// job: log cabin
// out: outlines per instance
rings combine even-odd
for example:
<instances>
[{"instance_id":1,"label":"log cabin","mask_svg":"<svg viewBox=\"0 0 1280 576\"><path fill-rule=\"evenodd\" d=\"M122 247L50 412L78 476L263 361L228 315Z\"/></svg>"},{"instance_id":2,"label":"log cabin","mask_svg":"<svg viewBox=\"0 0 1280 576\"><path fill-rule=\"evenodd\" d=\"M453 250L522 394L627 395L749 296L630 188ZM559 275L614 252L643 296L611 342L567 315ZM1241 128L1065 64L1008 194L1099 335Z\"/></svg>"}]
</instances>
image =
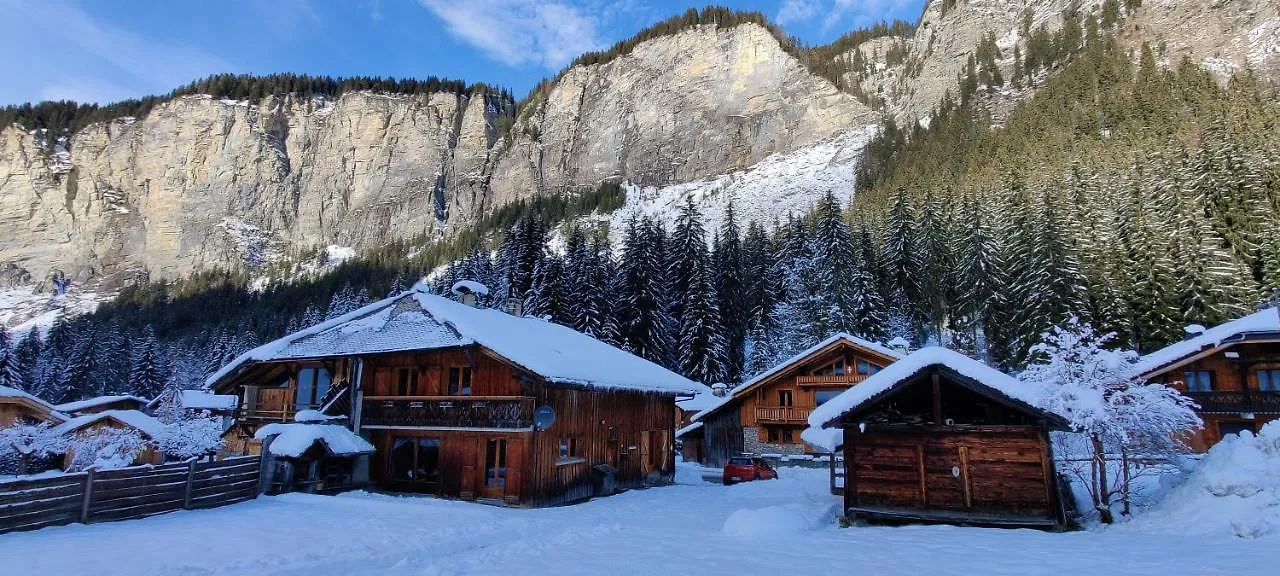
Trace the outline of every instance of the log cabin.
<instances>
[{"instance_id":1,"label":"log cabin","mask_svg":"<svg viewBox=\"0 0 1280 576\"><path fill-rule=\"evenodd\" d=\"M17 424L35 424L44 423L55 425L65 421L70 417L59 411L51 404L33 395L8 386L0 386L0 429Z\"/></svg>"},{"instance_id":2,"label":"log cabin","mask_svg":"<svg viewBox=\"0 0 1280 576\"><path fill-rule=\"evenodd\" d=\"M207 379L214 392L240 397L236 422L225 436L229 453L254 453L260 449L253 433L266 423L290 421L299 410L319 410L330 416L347 416L350 428L375 446L368 476L379 488L517 506L547 506L577 501L621 489L670 483L674 475L675 399L694 395L695 383L664 368L568 328L539 319L517 317L498 310L476 308L416 288L249 351Z\"/></svg>"},{"instance_id":3,"label":"log cabin","mask_svg":"<svg viewBox=\"0 0 1280 576\"><path fill-rule=\"evenodd\" d=\"M52 428L49 432L56 436L81 437L106 429L111 428L135 431L143 440L154 441L163 433L164 424L152 416L136 410L108 410L88 413L70 419ZM164 453L152 445L148 445L136 454L127 465L160 464L165 460ZM64 469L71 469L75 458L74 448L69 448L64 455L63 462Z\"/></svg>"},{"instance_id":4,"label":"log cabin","mask_svg":"<svg viewBox=\"0 0 1280 576\"><path fill-rule=\"evenodd\" d=\"M1188 326L1186 339L1141 357L1136 365L1139 375L1148 381L1164 383L1177 389L1199 405L1197 412L1205 423L1203 428L1190 434L1189 443L1196 451L1205 451L1225 435L1245 431L1256 433L1267 423L1280 417L1280 308L1267 308L1236 320L1207 329L1199 326Z\"/></svg>"},{"instance_id":5,"label":"log cabin","mask_svg":"<svg viewBox=\"0 0 1280 576\"><path fill-rule=\"evenodd\" d=\"M701 437L703 465L722 467L729 458L743 453L796 455L826 451L805 442L801 437L810 413L818 406L881 370L902 356L900 352L846 333L839 333L801 352L738 386L726 396L693 417L693 423L702 423L702 427L682 429L689 438Z\"/></svg>"},{"instance_id":6,"label":"log cabin","mask_svg":"<svg viewBox=\"0 0 1280 576\"><path fill-rule=\"evenodd\" d=\"M129 395L107 395L61 404L54 406L58 411L73 416L77 416L113 410L143 410L149 405L149 401L140 397Z\"/></svg>"},{"instance_id":7,"label":"log cabin","mask_svg":"<svg viewBox=\"0 0 1280 576\"><path fill-rule=\"evenodd\" d=\"M877 521L929 521L1001 526L1062 526L1066 521L1049 435L1051 430L1068 430L1065 418L1036 407L1037 391L1012 377L949 349L930 347L916 351L816 409L810 417L811 430L841 429L844 464L844 509L847 517Z\"/></svg>"}]
</instances>

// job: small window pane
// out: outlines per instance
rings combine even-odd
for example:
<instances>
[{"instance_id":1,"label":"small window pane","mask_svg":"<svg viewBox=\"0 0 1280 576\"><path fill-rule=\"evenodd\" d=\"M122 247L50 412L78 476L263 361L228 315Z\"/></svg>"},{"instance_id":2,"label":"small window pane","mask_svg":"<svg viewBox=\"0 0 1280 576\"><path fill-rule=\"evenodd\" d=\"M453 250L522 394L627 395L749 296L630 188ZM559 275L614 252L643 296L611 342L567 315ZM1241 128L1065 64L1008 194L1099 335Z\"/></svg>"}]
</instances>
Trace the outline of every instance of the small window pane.
<instances>
[{"instance_id":1,"label":"small window pane","mask_svg":"<svg viewBox=\"0 0 1280 576\"><path fill-rule=\"evenodd\" d=\"M1258 371L1258 385L1260 391L1272 391L1270 392L1280 391L1280 369L1267 369Z\"/></svg>"},{"instance_id":2,"label":"small window pane","mask_svg":"<svg viewBox=\"0 0 1280 576\"><path fill-rule=\"evenodd\" d=\"M869 372L869 366L868 362L862 359L858 359L856 365L857 373L860 375L867 375Z\"/></svg>"},{"instance_id":3,"label":"small window pane","mask_svg":"<svg viewBox=\"0 0 1280 576\"><path fill-rule=\"evenodd\" d=\"M297 376L296 405L299 410L309 407L313 402L315 369L311 368L304 368L299 371Z\"/></svg>"},{"instance_id":4,"label":"small window pane","mask_svg":"<svg viewBox=\"0 0 1280 576\"><path fill-rule=\"evenodd\" d=\"M840 390L817 390L814 394L816 405L821 405L843 392Z\"/></svg>"}]
</instances>

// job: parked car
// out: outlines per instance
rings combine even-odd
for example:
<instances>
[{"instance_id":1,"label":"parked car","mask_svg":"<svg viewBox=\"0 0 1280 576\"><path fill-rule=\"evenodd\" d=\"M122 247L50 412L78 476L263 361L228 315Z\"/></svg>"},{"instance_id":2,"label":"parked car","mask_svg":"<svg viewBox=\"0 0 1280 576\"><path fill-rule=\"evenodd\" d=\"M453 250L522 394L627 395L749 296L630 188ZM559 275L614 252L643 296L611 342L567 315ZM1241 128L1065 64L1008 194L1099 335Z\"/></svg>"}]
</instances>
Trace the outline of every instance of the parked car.
<instances>
[{"instance_id":1,"label":"parked car","mask_svg":"<svg viewBox=\"0 0 1280 576\"><path fill-rule=\"evenodd\" d=\"M756 480L777 479L779 474L764 459L757 457L732 457L723 469L723 483L727 485L738 482Z\"/></svg>"}]
</instances>

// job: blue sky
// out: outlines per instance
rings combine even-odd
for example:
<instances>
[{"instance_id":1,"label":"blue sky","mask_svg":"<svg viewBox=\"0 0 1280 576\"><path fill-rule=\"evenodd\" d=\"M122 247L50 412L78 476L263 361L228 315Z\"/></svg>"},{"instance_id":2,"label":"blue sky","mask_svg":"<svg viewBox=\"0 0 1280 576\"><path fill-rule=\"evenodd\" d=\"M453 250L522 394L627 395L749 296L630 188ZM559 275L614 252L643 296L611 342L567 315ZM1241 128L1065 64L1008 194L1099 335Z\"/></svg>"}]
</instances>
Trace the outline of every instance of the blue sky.
<instances>
[{"instance_id":1,"label":"blue sky","mask_svg":"<svg viewBox=\"0 0 1280 576\"><path fill-rule=\"evenodd\" d=\"M441 76L508 87L520 98L540 79L555 73L582 51L604 48L652 23L704 3L663 0L185 0L0 0L0 48L7 56L0 60L0 105L51 99L105 102L168 91L191 80L219 72L253 73L290 72L343 76L360 75L408 77ZM885 19L916 20L925 0L723 0L721 5L762 12L811 45L828 41L849 30Z\"/></svg>"}]
</instances>

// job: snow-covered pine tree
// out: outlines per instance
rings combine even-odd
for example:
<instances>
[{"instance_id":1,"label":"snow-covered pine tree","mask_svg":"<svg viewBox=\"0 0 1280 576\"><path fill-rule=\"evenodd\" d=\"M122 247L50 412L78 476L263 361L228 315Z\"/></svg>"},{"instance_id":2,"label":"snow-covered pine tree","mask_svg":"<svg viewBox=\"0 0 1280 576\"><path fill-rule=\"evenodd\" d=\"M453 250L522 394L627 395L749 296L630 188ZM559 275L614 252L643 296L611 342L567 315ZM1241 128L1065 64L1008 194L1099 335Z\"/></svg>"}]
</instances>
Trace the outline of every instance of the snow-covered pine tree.
<instances>
[{"instance_id":1,"label":"snow-covered pine tree","mask_svg":"<svg viewBox=\"0 0 1280 576\"><path fill-rule=\"evenodd\" d=\"M332 295L325 315L323 320L330 320L348 313L356 309L355 294L350 283L343 285L339 290Z\"/></svg>"},{"instance_id":2,"label":"snow-covered pine tree","mask_svg":"<svg viewBox=\"0 0 1280 576\"><path fill-rule=\"evenodd\" d=\"M1158 230L1159 222L1154 219L1155 210L1148 207L1146 193L1141 184L1143 180L1140 169L1136 167L1129 176L1127 197L1122 210L1117 213L1117 235L1124 258L1117 266L1120 291L1126 301L1127 323L1131 330L1125 340L1140 351L1154 350L1178 339L1181 325L1178 320L1181 314L1171 289L1177 281L1163 239Z\"/></svg>"},{"instance_id":3,"label":"snow-covered pine tree","mask_svg":"<svg viewBox=\"0 0 1280 576\"><path fill-rule=\"evenodd\" d=\"M17 354L11 341L7 330L0 328L0 386L4 386L21 390L24 388L23 383L23 379L18 370Z\"/></svg>"},{"instance_id":4,"label":"snow-covered pine tree","mask_svg":"<svg viewBox=\"0 0 1280 576\"><path fill-rule=\"evenodd\" d=\"M40 348L40 355L37 362L32 394L58 403L71 394L71 390L63 378L66 373L66 365L75 348L74 327L65 315L60 312Z\"/></svg>"},{"instance_id":5,"label":"snow-covered pine tree","mask_svg":"<svg viewBox=\"0 0 1280 576\"><path fill-rule=\"evenodd\" d=\"M742 240L733 205L730 201L726 207L723 222L718 232L719 241L711 261L715 271L715 290L719 300L720 324L723 329L726 354L724 381L740 382L744 363L744 349L750 317L750 309L747 304L746 283L744 279L744 260Z\"/></svg>"},{"instance_id":6,"label":"snow-covered pine tree","mask_svg":"<svg viewBox=\"0 0 1280 576\"><path fill-rule=\"evenodd\" d=\"M813 252L812 263L817 278L823 289L822 296L827 302L821 311L823 318L823 327L828 334L838 332L855 332L858 320L855 309L858 296L854 284L854 277L858 268L857 255L848 225L844 218L841 207L832 192L828 191L816 206L814 214L816 219L812 241Z\"/></svg>"},{"instance_id":7,"label":"snow-covered pine tree","mask_svg":"<svg viewBox=\"0 0 1280 576\"><path fill-rule=\"evenodd\" d=\"M128 390L129 354L129 342L128 335L117 318L113 318L96 331L97 336L93 348L93 353L95 357L93 378L97 381L102 393L110 394L123 393Z\"/></svg>"},{"instance_id":8,"label":"snow-covered pine tree","mask_svg":"<svg viewBox=\"0 0 1280 576\"><path fill-rule=\"evenodd\" d=\"M892 296L889 300L890 306L897 309L891 314L899 319L898 323L908 322L909 335L902 335L910 341L918 341L923 330L918 304L921 300L921 258L917 238L918 234L917 223L908 193L905 188L899 187L894 191L886 217L882 260L886 274L886 292Z\"/></svg>"},{"instance_id":9,"label":"snow-covered pine tree","mask_svg":"<svg viewBox=\"0 0 1280 576\"><path fill-rule=\"evenodd\" d=\"M720 313L708 263L704 260L694 266L688 290L683 299L682 315L679 322L678 365L680 372L688 378L705 383L723 382L727 357L723 329L719 323Z\"/></svg>"},{"instance_id":10,"label":"snow-covered pine tree","mask_svg":"<svg viewBox=\"0 0 1280 576\"><path fill-rule=\"evenodd\" d=\"M860 226L858 241L856 264L850 271L853 303L851 311L852 317L852 332L872 340L883 339L887 313L885 304L876 275L875 245L864 221Z\"/></svg>"},{"instance_id":11,"label":"snow-covered pine tree","mask_svg":"<svg viewBox=\"0 0 1280 576\"><path fill-rule=\"evenodd\" d=\"M595 302L586 310L597 310L599 314L598 319L599 325L595 337L613 345L620 345L618 318L616 313L617 293L617 272L611 248L606 237L598 236L592 242L591 252L590 277L593 290L589 293Z\"/></svg>"},{"instance_id":12,"label":"snow-covered pine tree","mask_svg":"<svg viewBox=\"0 0 1280 576\"><path fill-rule=\"evenodd\" d=\"M690 195L682 207L676 219L668 250L667 273L672 297L670 311L671 317L677 325L682 324L684 302L691 297L691 292L698 288L700 268L704 268L708 260L707 238L701 220L701 216Z\"/></svg>"},{"instance_id":13,"label":"snow-covered pine tree","mask_svg":"<svg viewBox=\"0 0 1280 576\"><path fill-rule=\"evenodd\" d=\"M145 398L153 398L162 391L169 381L169 369L152 328L148 326L139 339L135 341L129 380L132 393Z\"/></svg>"},{"instance_id":14,"label":"snow-covered pine tree","mask_svg":"<svg viewBox=\"0 0 1280 576\"><path fill-rule=\"evenodd\" d=\"M950 305L953 300L955 287L948 281L952 278L953 257L950 245L950 207L943 204L932 189L927 189L917 212L917 248L920 260L918 272L919 300L915 305L922 320L936 340L943 341L943 332L949 323Z\"/></svg>"},{"instance_id":15,"label":"snow-covered pine tree","mask_svg":"<svg viewBox=\"0 0 1280 576\"><path fill-rule=\"evenodd\" d=\"M41 355L42 342L36 329L34 327L23 336L17 339L13 345L12 362L17 379L13 387L26 392L34 394L38 391L36 384L36 371Z\"/></svg>"},{"instance_id":16,"label":"snow-covered pine tree","mask_svg":"<svg viewBox=\"0 0 1280 576\"><path fill-rule=\"evenodd\" d=\"M665 264L656 245L658 239L651 222L633 217L628 222L623 238L623 249L617 273L617 299L618 339L623 348L639 356L662 365L669 365L672 342L670 335L670 319L667 313L662 270Z\"/></svg>"},{"instance_id":17,"label":"snow-covered pine tree","mask_svg":"<svg viewBox=\"0 0 1280 576\"><path fill-rule=\"evenodd\" d=\"M525 299L526 315L546 318L558 324L568 325L572 323L569 307L569 300L564 281L564 263L556 254L546 254L540 260L535 270L534 280Z\"/></svg>"}]
</instances>

